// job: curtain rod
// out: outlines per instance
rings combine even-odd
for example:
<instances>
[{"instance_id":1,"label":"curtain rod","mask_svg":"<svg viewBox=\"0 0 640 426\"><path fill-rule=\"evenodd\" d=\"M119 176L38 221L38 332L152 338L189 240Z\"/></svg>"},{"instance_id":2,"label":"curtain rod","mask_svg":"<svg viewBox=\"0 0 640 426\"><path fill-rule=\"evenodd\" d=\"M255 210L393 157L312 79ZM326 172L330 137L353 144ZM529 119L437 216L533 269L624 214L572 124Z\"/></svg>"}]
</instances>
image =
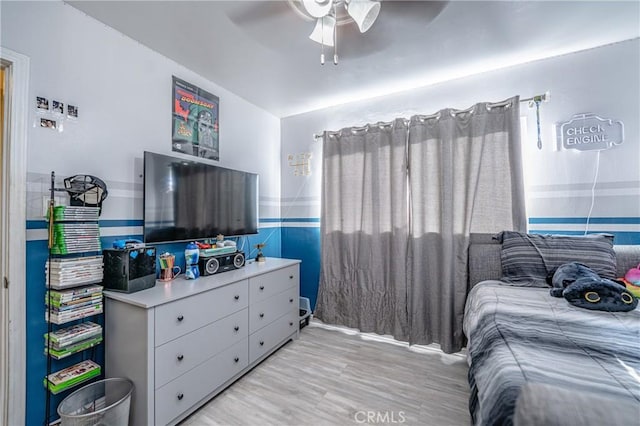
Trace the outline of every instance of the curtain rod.
<instances>
[{"instance_id":1,"label":"curtain rod","mask_svg":"<svg viewBox=\"0 0 640 426\"><path fill-rule=\"evenodd\" d=\"M535 95L531 97L518 100L521 103L529 103L530 108L537 102L545 102L549 101L550 96L550 92L548 91L543 94L539 95ZM488 104L489 107L497 107L504 106L509 103L507 102L489 103ZM314 140L322 139L324 133L314 133L313 136ZM434 118L438 116L438 113L430 115L424 116L421 117L424 119ZM455 111L458 113L470 112L473 107L466 110ZM366 125L358 129L366 129ZM405 119L405 123L409 121Z\"/></svg>"}]
</instances>

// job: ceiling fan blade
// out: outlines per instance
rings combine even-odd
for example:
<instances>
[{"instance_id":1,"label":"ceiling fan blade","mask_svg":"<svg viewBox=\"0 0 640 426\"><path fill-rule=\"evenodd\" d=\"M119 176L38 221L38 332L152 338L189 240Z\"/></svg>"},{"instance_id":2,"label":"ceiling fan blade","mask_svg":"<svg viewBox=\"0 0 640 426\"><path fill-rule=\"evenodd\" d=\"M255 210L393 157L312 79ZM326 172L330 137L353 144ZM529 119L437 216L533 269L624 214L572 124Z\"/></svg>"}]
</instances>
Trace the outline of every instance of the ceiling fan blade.
<instances>
[{"instance_id":1,"label":"ceiling fan blade","mask_svg":"<svg viewBox=\"0 0 640 426\"><path fill-rule=\"evenodd\" d=\"M292 20L295 16L287 1L283 0L275 1L227 1L221 2L222 9L232 22L241 27L261 23L265 21L270 21L283 15L289 15Z\"/></svg>"},{"instance_id":2,"label":"ceiling fan blade","mask_svg":"<svg viewBox=\"0 0 640 426\"><path fill-rule=\"evenodd\" d=\"M417 1L395 0L381 0L381 9L376 21L371 28L371 32L380 23L388 20L393 22L397 27L402 27L404 22L408 21L413 24L419 22L427 25L437 17L449 3L449 0L437 1Z\"/></svg>"},{"instance_id":3,"label":"ceiling fan blade","mask_svg":"<svg viewBox=\"0 0 640 426\"><path fill-rule=\"evenodd\" d=\"M290 3L298 0L279 0L275 1L225 1L222 10L232 22L247 35L263 46L275 52L281 52L301 46L314 46L313 42L308 38L314 27L316 21L309 18L302 18Z\"/></svg>"},{"instance_id":4,"label":"ceiling fan blade","mask_svg":"<svg viewBox=\"0 0 640 426\"><path fill-rule=\"evenodd\" d=\"M416 1L382 0L378 17L366 33L361 33L355 23L347 24L338 27L338 50L342 58L359 58L374 55L398 43L396 37L390 37L389 34L416 33L427 29L431 22L442 12L449 2L445 1Z\"/></svg>"}]
</instances>

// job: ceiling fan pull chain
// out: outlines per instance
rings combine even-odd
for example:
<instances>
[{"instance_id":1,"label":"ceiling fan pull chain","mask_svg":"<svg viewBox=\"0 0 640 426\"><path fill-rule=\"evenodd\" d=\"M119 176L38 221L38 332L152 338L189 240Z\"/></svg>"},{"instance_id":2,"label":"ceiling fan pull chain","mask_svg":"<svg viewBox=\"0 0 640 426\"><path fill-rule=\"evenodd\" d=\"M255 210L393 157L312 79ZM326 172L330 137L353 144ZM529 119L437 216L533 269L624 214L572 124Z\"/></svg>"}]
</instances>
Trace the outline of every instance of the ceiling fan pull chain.
<instances>
[{"instance_id":1,"label":"ceiling fan pull chain","mask_svg":"<svg viewBox=\"0 0 640 426\"><path fill-rule=\"evenodd\" d=\"M336 19L336 24L334 27L334 35L333 33L334 41L334 57L333 59L334 65L338 65L337 44L337 26L338 28L337 21L338 16L337 11L337 6L335 2L334 1L333 7L334 5L334 15Z\"/></svg>"},{"instance_id":2,"label":"ceiling fan pull chain","mask_svg":"<svg viewBox=\"0 0 640 426\"><path fill-rule=\"evenodd\" d=\"M320 56L321 65L323 65L325 64L324 45L324 20L325 19L321 18L321 58Z\"/></svg>"}]
</instances>

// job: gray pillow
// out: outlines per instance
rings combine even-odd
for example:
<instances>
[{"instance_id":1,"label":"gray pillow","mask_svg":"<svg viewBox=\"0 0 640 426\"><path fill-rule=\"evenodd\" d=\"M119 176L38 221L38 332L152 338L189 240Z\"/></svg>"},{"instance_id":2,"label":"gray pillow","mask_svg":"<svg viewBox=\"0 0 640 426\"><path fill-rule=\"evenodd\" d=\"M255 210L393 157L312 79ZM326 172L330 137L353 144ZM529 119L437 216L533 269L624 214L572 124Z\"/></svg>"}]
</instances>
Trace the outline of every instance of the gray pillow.
<instances>
[{"instance_id":1,"label":"gray pillow","mask_svg":"<svg viewBox=\"0 0 640 426\"><path fill-rule=\"evenodd\" d=\"M605 234L590 234L585 236L545 235L529 234L511 231L503 231L495 237L502 243L501 257L502 269L502 281L517 285L526 286L547 287L546 278L556 270L561 265L575 261L583 264L594 271L601 277L611 279L616 278L616 260L613 248L613 236Z\"/></svg>"}]
</instances>

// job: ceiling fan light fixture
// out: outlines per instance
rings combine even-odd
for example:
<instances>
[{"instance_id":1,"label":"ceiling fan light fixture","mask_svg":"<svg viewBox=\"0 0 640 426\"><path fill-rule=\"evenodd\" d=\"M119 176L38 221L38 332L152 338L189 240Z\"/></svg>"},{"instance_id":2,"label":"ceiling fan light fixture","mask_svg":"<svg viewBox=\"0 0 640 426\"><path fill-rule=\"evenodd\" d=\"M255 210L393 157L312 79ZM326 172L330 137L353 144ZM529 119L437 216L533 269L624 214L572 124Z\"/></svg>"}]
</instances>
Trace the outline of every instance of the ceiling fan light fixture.
<instances>
[{"instance_id":1,"label":"ceiling fan light fixture","mask_svg":"<svg viewBox=\"0 0 640 426\"><path fill-rule=\"evenodd\" d=\"M329 13L333 5L333 0L302 0L302 4L311 17L317 18L321 18Z\"/></svg>"},{"instance_id":2,"label":"ceiling fan light fixture","mask_svg":"<svg viewBox=\"0 0 640 426\"><path fill-rule=\"evenodd\" d=\"M368 31L377 18L380 11L381 5L379 1L365 0L346 0L346 8L348 13L356 23L361 33Z\"/></svg>"},{"instance_id":3,"label":"ceiling fan light fixture","mask_svg":"<svg viewBox=\"0 0 640 426\"><path fill-rule=\"evenodd\" d=\"M313 41L328 46L334 46L334 31L336 24L336 20L333 16L327 15L317 20L316 25L313 31L309 37Z\"/></svg>"}]
</instances>

